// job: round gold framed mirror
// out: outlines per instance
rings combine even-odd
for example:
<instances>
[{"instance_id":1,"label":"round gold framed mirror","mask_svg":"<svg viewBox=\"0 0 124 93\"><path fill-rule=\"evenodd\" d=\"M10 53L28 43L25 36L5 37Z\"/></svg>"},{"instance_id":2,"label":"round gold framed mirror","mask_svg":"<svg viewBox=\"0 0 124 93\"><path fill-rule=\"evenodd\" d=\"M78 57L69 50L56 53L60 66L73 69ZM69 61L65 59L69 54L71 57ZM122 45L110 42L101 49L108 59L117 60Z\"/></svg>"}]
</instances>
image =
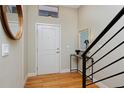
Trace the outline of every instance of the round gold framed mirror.
<instances>
[{"instance_id":1,"label":"round gold framed mirror","mask_svg":"<svg viewBox=\"0 0 124 93\"><path fill-rule=\"evenodd\" d=\"M23 29L22 30L23 24L23 10L21 5L0 5L0 16L2 25L4 30L9 37L14 40L18 40L22 37Z\"/></svg>"}]
</instances>

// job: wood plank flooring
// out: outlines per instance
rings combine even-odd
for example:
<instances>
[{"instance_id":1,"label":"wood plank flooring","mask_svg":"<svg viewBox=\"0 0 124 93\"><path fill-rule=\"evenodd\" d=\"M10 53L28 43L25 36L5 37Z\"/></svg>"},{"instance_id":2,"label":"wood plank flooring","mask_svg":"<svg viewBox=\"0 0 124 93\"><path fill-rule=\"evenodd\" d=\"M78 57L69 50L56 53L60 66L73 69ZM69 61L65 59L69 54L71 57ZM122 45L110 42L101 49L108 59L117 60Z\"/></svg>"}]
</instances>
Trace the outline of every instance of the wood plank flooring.
<instances>
[{"instance_id":1,"label":"wood plank flooring","mask_svg":"<svg viewBox=\"0 0 124 93\"><path fill-rule=\"evenodd\" d=\"M26 84L25 83L25 88L81 88L82 78L81 80L81 75L79 73L75 72L71 72L71 73L52 74L46 75L42 75L30 77L28 78ZM96 88L98 87L94 84L95 85L88 86L88 88Z\"/></svg>"}]
</instances>

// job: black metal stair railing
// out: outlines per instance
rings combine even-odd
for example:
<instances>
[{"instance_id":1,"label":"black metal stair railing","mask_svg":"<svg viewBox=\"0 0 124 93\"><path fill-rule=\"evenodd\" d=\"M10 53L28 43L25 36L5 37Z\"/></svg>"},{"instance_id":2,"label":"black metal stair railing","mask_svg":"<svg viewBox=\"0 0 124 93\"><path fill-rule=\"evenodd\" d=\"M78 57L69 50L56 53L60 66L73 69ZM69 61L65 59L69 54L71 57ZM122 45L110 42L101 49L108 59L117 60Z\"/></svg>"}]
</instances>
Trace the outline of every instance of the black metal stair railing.
<instances>
[{"instance_id":1,"label":"black metal stair railing","mask_svg":"<svg viewBox=\"0 0 124 93\"><path fill-rule=\"evenodd\" d=\"M88 79L89 80L92 82L93 82L93 70L94 72L93 67L94 59L87 56L86 57L86 61L90 60L91 58L91 62L90 62L92 66L91 69L91 75L86 76Z\"/></svg>"},{"instance_id":2,"label":"black metal stair railing","mask_svg":"<svg viewBox=\"0 0 124 93\"><path fill-rule=\"evenodd\" d=\"M107 44L116 36L124 29L124 26L119 29L114 35L109 38L111 39L109 39L98 49L87 59L87 53L96 45L98 41L100 41L103 36L113 27L116 23L124 14L124 6L120 11L113 19L100 34L93 42L86 50L82 55L83 60L82 61L82 87L85 88L89 85L90 85L106 80L117 76L120 75L124 74L124 71L122 71L120 72L109 76L96 81L92 81L91 83L87 84L86 83L87 78L91 76L92 76L93 79L93 75L103 70L104 69L105 69L118 62L123 59L124 59L124 55L123 55L119 58L105 66L94 72L93 72L87 76L86 73L88 69L92 67L93 69L94 64L98 63L98 62L104 58L112 52L114 51L121 46L124 45L124 40L117 45L112 49L105 54L97 60L94 62L93 60L93 63L89 66L87 68L87 62L90 58L91 60L96 53L97 55L98 50L99 51ZM123 88L124 86L118 86L120 87L116 87L119 88Z\"/></svg>"}]
</instances>

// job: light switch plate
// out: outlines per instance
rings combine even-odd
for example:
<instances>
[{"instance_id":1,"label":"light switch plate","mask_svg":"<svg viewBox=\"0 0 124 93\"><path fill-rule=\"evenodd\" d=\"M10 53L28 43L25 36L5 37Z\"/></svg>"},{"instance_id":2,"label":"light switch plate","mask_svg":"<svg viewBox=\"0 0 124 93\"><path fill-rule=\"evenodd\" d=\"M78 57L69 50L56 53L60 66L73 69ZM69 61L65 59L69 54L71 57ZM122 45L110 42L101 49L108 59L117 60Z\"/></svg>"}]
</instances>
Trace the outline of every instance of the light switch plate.
<instances>
[{"instance_id":1,"label":"light switch plate","mask_svg":"<svg viewBox=\"0 0 124 93\"><path fill-rule=\"evenodd\" d=\"M9 45L7 44L2 44L2 56L5 57L3 56L8 56L9 54Z\"/></svg>"}]
</instances>

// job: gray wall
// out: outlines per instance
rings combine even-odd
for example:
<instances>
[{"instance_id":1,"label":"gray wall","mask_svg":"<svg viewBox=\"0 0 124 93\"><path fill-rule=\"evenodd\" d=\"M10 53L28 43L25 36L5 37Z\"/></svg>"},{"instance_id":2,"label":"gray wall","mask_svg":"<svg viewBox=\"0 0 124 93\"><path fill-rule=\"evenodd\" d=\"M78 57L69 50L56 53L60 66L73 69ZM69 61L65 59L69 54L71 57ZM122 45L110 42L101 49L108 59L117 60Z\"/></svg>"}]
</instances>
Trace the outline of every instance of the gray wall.
<instances>
[{"instance_id":1,"label":"gray wall","mask_svg":"<svg viewBox=\"0 0 124 93\"><path fill-rule=\"evenodd\" d=\"M28 6L28 72L31 73L35 73L36 65L35 67L36 61L36 57L35 53L36 53L35 49L36 47L35 42L36 44L35 40L36 36L35 38L35 24L38 23L43 23L56 24L60 24L61 26L61 50L62 48L61 55L62 53L61 58L61 70L65 70L69 69L69 55L72 53L74 53L74 51L77 47L77 9L68 8L64 7L60 7L59 10L59 18L44 17L38 16L38 6ZM69 49L65 46L69 45L70 47Z\"/></svg>"},{"instance_id":2,"label":"gray wall","mask_svg":"<svg viewBox=\"0 0 124 93\"><path fill-rule=\"evenodd\" d=\"M101 32L120 10L123 6L81 6L79 10L79 21L78 19L79 25L79 30L83 29L88 28L91 30L91 40L93 41ZM120 47L115 51L111 53L112 54L103 59L98 63L94 65L94 69L95 71L104 66L110 63L115 60L116 60L124 55L124 45L123 45ZM95 74L94 78L97 80L101 79L107 76L109 76L113 74L115 74L119 72L124 71L124 62L122 62L123 60L120 61L112 66L96 74ZM98 59L113 48L114 47L122 41L123 41L124 30L108 44L99 52L93 57L96 61ZM108 40L108 38L118 31L120 27L122 27L124 24L124 17L122 17L116 24L115 26L111 28L111 29L101 41L89 52L92 52L88 55L90 55L96 51L103 43ZM120 86L124 85L124 75L120 75L120 76L104 81L101 83L109 87L113 87Z\"/></svg>"},{"instance_id":3,"label":"gray wall","mask_svg":"<svg viewBox=\"0 0 124 93\"><path fill-rule=\"evenodd\" d=\"M24 33L23 36L21 39L21 40L16 41L12 40L5 35L7 34L5 34L1 24L1 22L0 22L0 87L23 87L24 85L25 75L26 77L27 72L24 68L24 66L26 63L24 61L24 54L23 56L24 52ZM10 48L10 51L9 56L3 57L1 55L2 55L1 52L2 43L6 43L9 44ZM24 19L26 22L25 17L26 16L24 12ZM25 12L25 8L24 6L24 10ZM24 26L24 30L25 32L25 28Z\"/></svg>"},{"instance_id":4,"label":"gray wall","mask_svg":"<svg viewBox=\"0 0 124 93\"><path fill-rule=\"evenodd\" d=\"M24 19L23 30L24 28L23 36L24 40L23 45L24 49L23 50L24 52L23 53L24 67L24 80L28 79L27 78L28 72L28 42L27 44L28 40L28 24L27 26L28 20L28 11L26 10L28 10L27 6L24 6Z\"/></svg>"}]
</instances>

